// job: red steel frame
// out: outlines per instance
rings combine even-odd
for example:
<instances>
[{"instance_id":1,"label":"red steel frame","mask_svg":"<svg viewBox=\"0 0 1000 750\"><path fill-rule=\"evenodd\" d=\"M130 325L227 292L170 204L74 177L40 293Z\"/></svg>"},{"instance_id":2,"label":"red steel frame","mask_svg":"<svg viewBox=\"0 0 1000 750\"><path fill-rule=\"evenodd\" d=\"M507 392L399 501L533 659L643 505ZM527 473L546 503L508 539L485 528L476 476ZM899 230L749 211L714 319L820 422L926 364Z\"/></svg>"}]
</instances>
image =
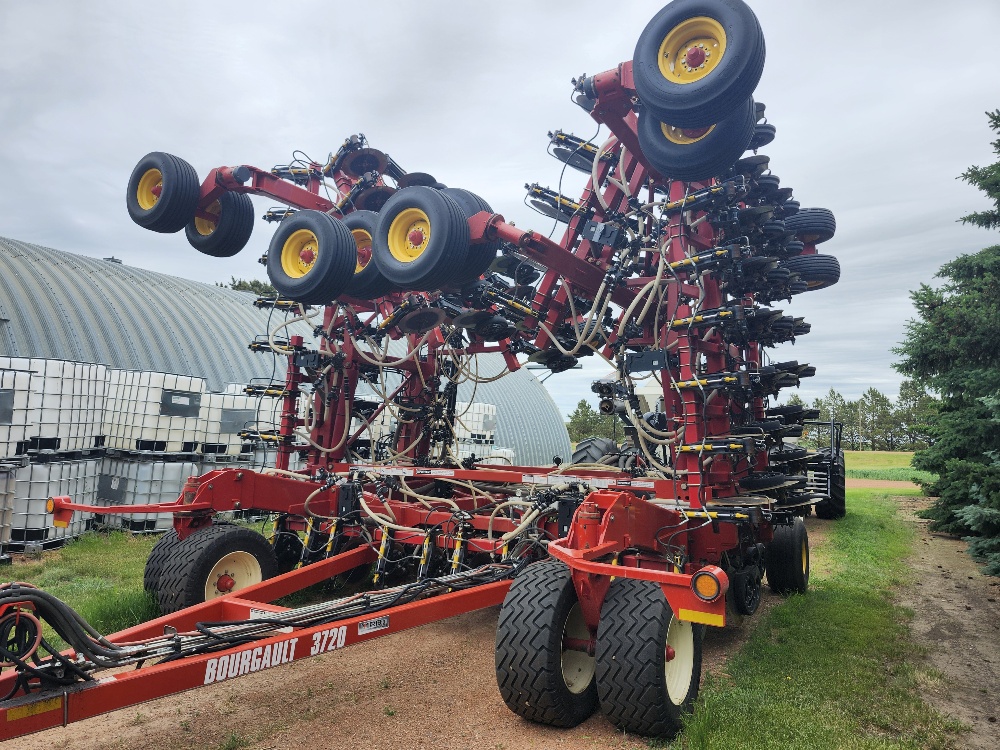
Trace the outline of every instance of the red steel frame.
<instances>
[{"instance_id":1,"label":"red steel frame","mask_svg":"<svg viewBox=\"0 0 1000 750\"><path fill-rule=\"evenodd\" d=\"M706 505L737 494L736 480L750 471L749 455L719 455L706 462L704 443L728 434L737 403L722 393L709 405L701 388L675 389L672 383L726 370L727 359L759 366L757 346L739 352L718 334L655 324L649 315L634 343L673 350L680 361L675 370L661 370L666 417L683 430L683 445L672 445L670 459L679 474L672 479L643 479L612 470L560 472L553 468L473 468L393 467L393 472L424 483L445 477L453 480L549 484L576 479L594 488L576 510L568 535L549 543L548 551L570 567L586 622L595 635L604 597L612 576L649 580L660 584L672 608L682 620L723 626L728 575L719 567L726 552L740 547L739 525L750 526L754 542L769 542L773 529L769 515L756 508L727 514ZM511 225L498 214L481 213L468 220L473 242L504 240L522 256L546 269L518 338L543 350L551 345L536 320L552 329L584 319L570 315L568 294L596 295L616 251L580 237L586 220L613 221L595 196L611 170L616 169L633 196L664 182L643 156L637 140L630 61L590 79L598 99L592 117L608 126L619 142L608 149L619 157L598 165L598 185L590 179L580 201L589 214L571 217L561 243ZM258 643L108 676L52 695L35 693L0 704L0 739L55 726L205 684L211 669L240 653L234 676L250 670L257 650L280 648L289 661L309 657L309 649L277 645L304 642L333 626L323 625L272 637ZM251 508L305 518L307 498L323 484L313 479L323 472L383 472L386 466L346 463L346 445L327 454L310 447L303 480L230 468L190 478L176 504L121 507L123 513L174 511L175 528L182 538L209 523L216 512ZM301 567L276 578L110 636L111 642L161 635L164 627L189 628L197 621L244 620L253 608L283 612L267 602L377 558L372 548L364 547ZM315 165L304 187L255 167L216 168L202 185L198 215L213 220L208 208L225 190L266 195L295 208L335 212L334 203L319 195L321 166ZM406 543L431 542L448 553L464 542L473 552L500 554L499 544L482 536L489 519L475 513L476 497L460 490L451 499L468 512L470 536L460 543L453 512L427 509L399 499L379 497L367 483L364 497L376 512L389 510L402 526L440 527L442 533ZM355 625L370 614L336 623L347 628L339 647L501 602L510 582L500 582L387 609L391 628L360 636ZM318 445L334 446L350 427L357 376L364 362L347 336L339 348L344 363L332 420L319 420L311 436ZM429 398L421 381L436 377L436 353L447 345L438 328L425 337L426 353L392 367L404 376L398 391L416 402ZM700 298L702 308L721 307L723 298L717 280L707 274L700 288L684 277L669 286L663 309L680 319L693 313L693 301ZM327 306L323 328L359 327L390 315L410 294L394 293L377 305L348 299L353 307ZM679 263L716 243L708 222L693 227L676 212L668 227L667 261ZM298 418L299 385L306 379L291 354L287 369L277 466L287 470ZM611 291L611 301L625 308L652 278L654 253L640 258L647 275L629 278ZM417 421L400 431L395 448L414 456L426 450L428 439ZM512 371L519 366L512 339L492 344L476 340L464 347L466 353L501 352ZM318 516L336 516L338 490L334 485L310 501L309 511ZM719 595L706 602L692 590L692 577L703 570L719 580ZM65 498L52 499L55 521L66 523L73 511L94 510ZM669 182L669 200L684 207L692 191L708 186ZM611 182L602 195L612 211L624 210L629 197ZM683 557L671 557L656 530L683 528L673 546ZM500 515L492 524L497 533L514 530L517 520ZM358 178L335 169L328 174L345 190ZM0 691L11 690L13 674L0 676ZM752 400L753 417L763 418L763 401ZM543 517L540 524L555 538L556 525ZM293 336L289 347L300 352L305 342ZM433 295L417 295L421 305L434 300ZM411 348L423 338L412 334L407 337ZM117 508L100 507L101 514L118 512ZM389 326L391 338L405 336ZM762 455L754 469L767 465ZM332 353L325 341L319 352ZM612 352L614 334L604 351Z\"/></svg>"}]
</instances>

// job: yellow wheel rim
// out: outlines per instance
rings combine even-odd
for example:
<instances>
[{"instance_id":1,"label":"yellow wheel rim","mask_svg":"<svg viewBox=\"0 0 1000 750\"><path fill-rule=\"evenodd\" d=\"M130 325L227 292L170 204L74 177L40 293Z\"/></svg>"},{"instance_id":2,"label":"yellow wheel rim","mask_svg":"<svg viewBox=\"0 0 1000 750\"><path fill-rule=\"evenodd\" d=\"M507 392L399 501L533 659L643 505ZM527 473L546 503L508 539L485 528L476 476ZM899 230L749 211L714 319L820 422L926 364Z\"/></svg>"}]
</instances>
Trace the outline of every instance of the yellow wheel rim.
<instances>
[{"instance_id":1,"label":"yellow wheel rim","mask_svg":"<svg viewBox=\"0 0 1000 750\"><path fill-rule=\"evenodd\" d=\"M144 210L149 210L155 206L159 199L162 188L162 173L157 168L151 168L144 173L139 182L136 193L136 199L140 207Z\"/></svg>"},{"instance_id":2,"label":"yellow wheel rim","mask_svg":"<svg viewBox=\"0 0 1000 750\"><path fill-rule=\"evenodd\" d=\"M371 259L372 255L372 235L363 229L353 229L352 233L357 249L357 258L355 274L360 272L367 266Z\"/></svg>"},{"instance_id":3,"label":"yellow wheel rim","mask_svg":"<svg viewBox=\"0 0 1000 750\"><path fill-rule=\"evenodd\" d=\"M196 216L194 222L196 230L200 235L207 236L214 232L218 224L218 217L221 212L221 203L217 200L205 209L206 213L212 214L215 218L213 221Z\"/></svg>"},{"instance_id":4,"label":"yellow wheel rim","mask_svg":"<svg viewBox=\"0 0 1000 750\"><path fill-rule=\"evenodd\" d=\"M252 554L244 551L237 551L229 554L220 559L209 573L205 585L205 600L210 600L261 582L263 578L260 563Z\"/></svg>"},{"instance_id":5,"label":"yellow wheel rim","mask_svg":"<svg viewBox=\"0 0 1000 750\"><path fill-rule=\"evenodd\" d=\"M802 562L802 571L805 575L808 571L808 549L807 542L803 540L801 552Z\"/></svg>"},{"instance_id":6,"label":"yellow wheel rim","mask_svg":"<svg viewBox=\"0 0 1000 750\"><path fill-rule=\"evenodd\" d=\"M281 252L281 261L282 269L286 275L292 278L301 278L310 272L315 265L319 252L319 241L315 234L307 229L301 229L294 232L286 239Z\"/></svg>"},{"instance_id":7,"label":"yellow wheel rim","mask_svg":"<svg viewBox=\"0 0 1000 750\"><path fill-rule=\"evenodd\" d=\"M671 142L680 145L689 145L700 141L706 137L715 129L716 125L712 125L707 128L689 129L682 129L661 122L661 129L665 138Z\"/></svg>"},{"instance_id":8,"label":"yellow wheel rim","mask_svg":"<svg viewBox=\"0 0 1000 750\"><path fill-rule=\"evenodd\" d=\"M397 260L404 263L410 263L419 257L428 246L431 236L430 220L422 210L415 208L406 208L391 223L388 234L388 244L391 255Z\"/></svg>"},{"instance_id":9,"label":"yellow wheel rim","mask_svg":"<svg viewBox=\"0 0 1000 750\"><path fill-rule=\"evenodd\" d=\"M659 50L658 61L661 74L671 82L684 85L698 81L710 74L720 63L726 51L726 35L724 29L715 19L700 16L685 20L673 28L662 41Z\"/></svg>"}]
</instances>

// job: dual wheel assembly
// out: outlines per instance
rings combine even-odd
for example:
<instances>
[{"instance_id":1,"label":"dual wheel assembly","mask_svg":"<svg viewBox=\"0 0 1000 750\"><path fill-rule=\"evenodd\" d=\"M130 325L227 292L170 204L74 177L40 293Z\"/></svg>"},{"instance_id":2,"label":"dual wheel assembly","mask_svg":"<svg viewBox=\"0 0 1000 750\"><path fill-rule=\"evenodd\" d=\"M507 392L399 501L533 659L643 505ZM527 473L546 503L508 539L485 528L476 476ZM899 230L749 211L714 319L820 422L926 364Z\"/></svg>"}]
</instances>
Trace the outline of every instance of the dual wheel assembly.
<instances>
[{"instance_id":1,"label":"dual wheel assembly","mask_svg":"<svg viewBox=\"0 0 1000 750\"><path fill-rule=\"evenodd\" d=\"M756 16L742 0L674 0L653 17L641 34L633 56L634 85L641 104L638 117L638 138L647 161L665 177L686 181L702 181L726 173L747 149L767 144L774 136L774 126L758 123L764 107L755 104L751 96L762 75L765 57L764 37Z\"/></svg>"},{"instance_id":2,"label":"dual wheel assembly","mask_svg":"<svg viewBox=\"0 0 1000 750\"><path fill-rule=\"evenodd\" d=\"M279 571L273 547L262 535L250 529L223 522L217 522L198 530L183 540L178 539L176 531L171 530L164 534L153 548L147 560L144 573L144 588L155 596L162 614L168 614L231 593L275 576Z\"/></svg>"},{"instance_id":3,"label":"dual wheel assembly","mask_svg":"<svg viewBox=\"0 0 1000 750\"><path fill-rule=\"evenodd\" d=\"M553 558L531 565L515 579L501 607L496 636L495 666L498 686L503 700L514 713L533 722L564 728L578 725L599 709L612 723L627 732L650 737L672 737L681 729L684 716L691 712L699 691L705 626L677 619L658 583L621 577L612 581L602 605L595 639L585 621L568 566ZM809 583L809 548L805 525L800 517L790 524L776 527L773 541L766 548L766 570L770 588L778 594L805 593Z\"/></svg>"},{"instance_id":4,"label":"dual wheel assembly","mask_svg":"<svg viewBox=\"0 0 1000 750\"><path fill-rule=\"evenodd\" d=\"M481 277L500 251L500 242L470 242L468 219L480 212L494 212L484 199L464 189L413 186L400 189L376 212L357 209L340 219L322 211L302 210L288 215L273 236L267 252L267 273L272 284L283 298L311 305L324 305L343 295L365 300L375 299L397 289L428 291L450 286L459 287ZM184 231L190 244L201 252L218 258L235 256L249 242L254 222L253 206L248 194L227 191L203 210L199 208L201 189L195 169L184 159L162 152L151 152L136 165L129 180L126 203L130 217L141 227L164 234Z\"/></svg>"},{"instance_id":5,"label":"dual wheel assembly","mask_svg":"<svg viewBox=\"0 0 1000 750\"><path fill-rule=\"evenodd\" d=\"M301 211L284 220L273 237L268 252L268 275L273 285L283 297L309 304L325 304L343 295L358 299L374 299L396 289L428 291L460 286L476 279L489 267L499 251L499 243L487 242L471 244L468 219L480 212L492 213L490 206L479 196L461 189L412 186L397 190L377 212L355 211L340 219L318 211Z\"/></svg>"},{"instance_id":6,"label":"dual wheel assembly","mask_svg":"<svg viewBox=\"0 0 1000 750\"><path fill-rule=\"evenodd\" d=\"M253 206L249 196L243 193L224 192L212 203L203 210L198 209L201 190L199 179L193 166L179 157L161 152L151 152L141 159L133 170L128 184L126 202L129 215L136 224L148 230L163 233L175 233L183 230L190 244L202 253L215 257L230 257L236 255L248 242L252 233L254 220Z\"/></svg>"}]
</instances>

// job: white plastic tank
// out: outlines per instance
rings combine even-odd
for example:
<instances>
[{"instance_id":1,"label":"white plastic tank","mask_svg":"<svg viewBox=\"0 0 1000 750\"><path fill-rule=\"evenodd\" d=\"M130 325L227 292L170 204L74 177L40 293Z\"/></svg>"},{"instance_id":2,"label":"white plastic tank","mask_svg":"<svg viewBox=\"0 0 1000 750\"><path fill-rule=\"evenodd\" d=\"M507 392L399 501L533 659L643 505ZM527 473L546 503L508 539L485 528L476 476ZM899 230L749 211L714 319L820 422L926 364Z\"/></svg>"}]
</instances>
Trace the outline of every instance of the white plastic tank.
<instances>
[{"instance_id":1,"label":"white plastic tank","mask_svg":"<svg viewBox=\"0 0 1000 750\"><path fill-rule=\"evenodd\" d=\"M191 476L199 476L202 472L199 464L192 461L160 461L138 460L106 456L101 463L100 474L97 483L97 503L104 506L139 505L173 502L177 500L187 479ZM164 532L172 527L173 517L171 513L148 514L117 514L103 514L101 522L105 527L120 528L135 533Z\"/></svg>"},{"instance_id":2,"label":"white plastic tank","mask_svg":"<svg viewBox=\"0 0 1000 750\"><path fill-rule=\"evenodd\" d=\"M49 359L0 357L0 369L27 371L32 375L30 383L16 385L14 390L21 402L26 397L31 420L24 439L28 441L27 451L78 452L99 447L103 429L103 421L107 383L107 369L106 365Z\"/></svg>"},{"instance_id":3,"label":"white plastic tank","mask_svg":"<svg viewBox=\"0 0 1000 750\"><path fill-rule=\"evenodd\" d=\"M31 382L33 375L30 371L22 370L0 369L0 459L12 457L17 454L20 446L29 440L29 432L38 421L37 407L31 404Z\"/></svg>"},{"instance_id":4,"label":"white plastic tank","mask_svg":"<svg viewBox=\"0 0 1000 750\"><path fill-rule=\"evenodd\" d=\"M259 398L243 394L221 393L207 393L201 398L201 415L205 428L200 448L201 453L239 456L246 441L240 438L239 433L245 430L258 430L258 418ZM270 407L271 398L266 401Z\"/></svg>"},{"instance_id":5,"label":"white plastic tank","mask_svg":"<svg viewBox=\"0 0 1000 750\"><path fill-rule=\"evenodd\" d=\"M16 477L18 467L8 464L0 464L0 547L6 548L10 541Z\"/></svg>"},{"instance_id":6,"label":"white plastic tank","mask_svg":"<svg viewBox=\"0 0 1000 750\"><path fill-rule=\"evenodd\" d=\"M202 402L206 394L204 378L164 373L112 370L108 374L108 393L104 421L107 447L127 451L178 453L195 451L205 439L205 423L202 417Z\"/></svg>"},{"instance_id":7,"label":"white plastic tank","mask_svg":"<svg viewBox=\"0 0 1000 750\"><path fill-rule=\"evenodd\" d=\"M69 528L58 528L53 525L53 516L45 511L48 498L54 496L68 496L75 502L91 505L95 503L100 459L82 459L30 464L19 468L16 473L10 523L10 543L13 548L35 545L46 547L57 546L69 539L76 538L89 528L93 513L74 512Z\"/></svg>"}]
</instances>

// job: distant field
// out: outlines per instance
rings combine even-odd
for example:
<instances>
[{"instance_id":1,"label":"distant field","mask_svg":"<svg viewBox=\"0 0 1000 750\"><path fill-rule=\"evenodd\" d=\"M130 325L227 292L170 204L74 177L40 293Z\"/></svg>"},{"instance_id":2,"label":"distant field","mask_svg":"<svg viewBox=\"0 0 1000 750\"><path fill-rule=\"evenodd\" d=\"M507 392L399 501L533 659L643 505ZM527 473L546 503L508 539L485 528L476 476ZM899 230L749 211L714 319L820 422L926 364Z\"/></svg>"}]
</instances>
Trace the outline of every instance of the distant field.
<instances>
[{"instance_id":1,"label":"distant field","mask_svg":"<svg viewBox=\"0 0 1000 750\"><path fill-rule=\"evenodd\" d=\"M937 477L929 472L913 469L910 465L913 452L863 451L844 451L847 473L849 478L906 481L932 481Z\"/></svg>"},{"instance_id":2,"label":"distant field","mask_svg":"<svg viewBox=\"0 0 1000 750\"><path fill-rule=\"evenodd\" d=\"M867 451L844 451L847 470L853 470L909 468L913 453L909 452Z\"/></svg>"}]
</instances>

